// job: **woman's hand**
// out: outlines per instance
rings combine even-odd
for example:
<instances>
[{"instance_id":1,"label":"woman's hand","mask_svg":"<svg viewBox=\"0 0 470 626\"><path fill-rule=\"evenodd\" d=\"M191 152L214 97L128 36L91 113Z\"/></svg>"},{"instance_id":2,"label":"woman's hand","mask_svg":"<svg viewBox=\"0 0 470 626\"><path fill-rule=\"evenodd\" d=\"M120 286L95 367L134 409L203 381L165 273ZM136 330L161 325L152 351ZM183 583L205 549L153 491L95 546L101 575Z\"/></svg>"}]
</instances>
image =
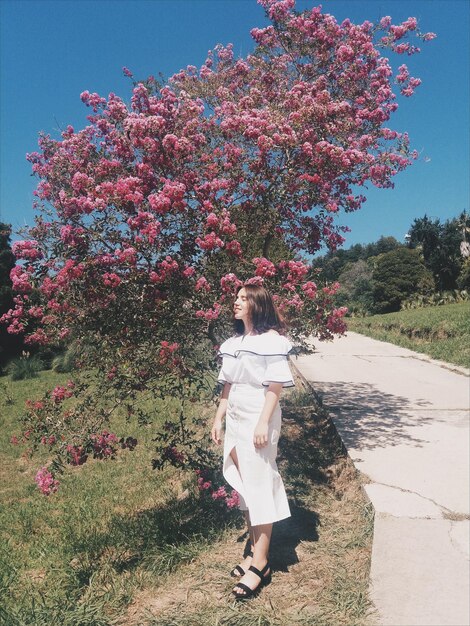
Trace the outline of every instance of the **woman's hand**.
<instances>
[{"instance_id":1,"label":"woman's hand","mask_svg":"<svg viewBox=\"0 0 470 626\"><path fill-rule=\"evenodd\" d=\"M259 449L265 447L268 442L268 423L263 420L258 422L254 432L253 440L255 448Z\"/></svg>"},{"instance_id":2,"label":"woman's hand","mask_svg":"<svg viewBox=\"0 0 470 626\"><path fill-rule=\"evenodd\" d=\"M211 436L212 440L215 444L220 445L222 441L221 436L222 428L222 424L221 420L216 417L214 420L211 432Z\"/></svg>"}]
</instances>

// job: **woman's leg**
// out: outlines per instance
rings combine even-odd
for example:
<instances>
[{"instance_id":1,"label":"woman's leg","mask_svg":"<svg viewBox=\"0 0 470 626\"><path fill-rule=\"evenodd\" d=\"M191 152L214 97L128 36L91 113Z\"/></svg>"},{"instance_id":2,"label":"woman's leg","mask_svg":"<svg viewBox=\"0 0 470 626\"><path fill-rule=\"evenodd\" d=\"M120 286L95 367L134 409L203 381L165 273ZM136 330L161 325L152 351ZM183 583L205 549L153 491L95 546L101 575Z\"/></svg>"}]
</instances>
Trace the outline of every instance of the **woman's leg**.
<instances>
[{"instance_id":1,"label":"woman's leg","mask_svg":"<svg viewBox=\"0 0 470 626\"><path fill-rule=\"evenodd\" d=\"M254 526L252 526L254 537L254 555L251 565L261 571L266 565L268 561L269 549L271 539L273 523ZM253 590L257 588L261 582L261 581L258 575L248 570L239 582L243 583ZM234 592L241 595L246 595L246 592L242 589L235 586ZM268 570L265 575L269 575L269 570Z\"/></svg>"},{"instance_id":2,"label":"woman's leg","mask_svg":"<svg viewBox=\"0 0 470 626\"><path fill-rule=\"evenodd\" d=\"M251 553L254 549L255 543L255 538L251 524L250 519L249 512L247 509L244 513L245 520L247 525L247 529L249 533L250 542L251 548ZM251 565L252 561L252 556L247 555L242 561L239 565L245 570ZM239 472L238 458L235 446L231 451L230 455Z\"/></svg>"},{"instance_id":3,"label":"woman's leg","mask_svg":"<svg viewBox=\"0 0 470 626\"><path fill-rule=\"evenodd\" d=\"M259 569L263 568L269 559L269 550L272 532L272 523L268 524L258 525L252 527L255 540L254 545L253 565Z\"/></svg>"}]
</instances>

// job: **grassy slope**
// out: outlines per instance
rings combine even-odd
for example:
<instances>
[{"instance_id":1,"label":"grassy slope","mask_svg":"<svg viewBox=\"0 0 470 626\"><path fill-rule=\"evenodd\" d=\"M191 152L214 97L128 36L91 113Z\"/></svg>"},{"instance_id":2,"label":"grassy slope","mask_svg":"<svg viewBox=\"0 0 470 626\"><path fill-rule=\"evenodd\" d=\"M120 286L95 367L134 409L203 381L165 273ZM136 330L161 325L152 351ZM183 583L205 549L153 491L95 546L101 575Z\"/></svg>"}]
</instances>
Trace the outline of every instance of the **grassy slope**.
<instances>
[{"instance_id":1,"label":"grassy slope","mask_svg":"<svg viewBox=\"0 0 470 626\"><path fill-rule=\"evenodd\" d=\"M466 367L470 367L470 302L406 310L400 312L361 318L352 318L348 320L348 326L350 330L361 333L376 339L393 343L428 355L433 358Z\"/></svg>"},{"instance_id":2,"label":"grassy slope","mask_svg":"<svg viewBox=\"0 0 470 626\"><path fill-rule=\"evenodd\" d=\"M301 624L359 626L366 625L370 608L367 593L373 519L353 468L341 455L329 421L308 409L286 409L285 435L280 457L294 517L277 525L273 540L275 573L272 584L251 604L236 607L229 597L233 582L227 573L239 559L242 545L236 541L242 527L238 512L227 513L211 502L203 504L195 494L194 481L173 470L156 472L151 469L153 427L133 427L117 416L112 428L117 434L134 435L140 441L135 451L121 451L115 461L90 461L65 473L59 492L49 497L41 496L33 481L36 469L48 461L47 449L31 459L20 456L20 449L10 444L10 436L17 433L24 400L65 381L69 376L43 372L38 380L13 382L0 377L0 597L0 622L13 626L44 626L171 625L226 624L232 626ZM171 407L157 406L156 414L167 416Z\"/></svg>"}]
</instances>

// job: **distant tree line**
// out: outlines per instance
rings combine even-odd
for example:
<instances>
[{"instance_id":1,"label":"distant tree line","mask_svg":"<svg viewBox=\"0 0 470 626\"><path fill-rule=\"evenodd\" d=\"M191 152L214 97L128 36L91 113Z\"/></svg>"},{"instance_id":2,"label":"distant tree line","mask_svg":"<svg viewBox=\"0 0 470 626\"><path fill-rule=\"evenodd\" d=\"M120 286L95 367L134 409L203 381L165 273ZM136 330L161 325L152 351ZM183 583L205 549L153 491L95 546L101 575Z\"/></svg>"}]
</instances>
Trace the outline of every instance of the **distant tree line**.
<instances>
[{"instance_id":1,"label":"distant tree line","mask_svg":"<svg viewBox=\"0 0 470 626\"><path fill-rule=\"evenodd\" d=\"M339 305L347 306L352 314L370 314L396 311L408 304L442 302L456 297L455 291L465 292L470 289L470 216L464 212L457 217L443 222L426 216L413 221L404 244L391 237L382 237L376 242L364 245L357 244L347 249L334 251L313 260L313 266L321 271L323 279L340 282L341 287L337 295ZM464 292L457 297L466 297Z\"/></svg>"}]
</instances>

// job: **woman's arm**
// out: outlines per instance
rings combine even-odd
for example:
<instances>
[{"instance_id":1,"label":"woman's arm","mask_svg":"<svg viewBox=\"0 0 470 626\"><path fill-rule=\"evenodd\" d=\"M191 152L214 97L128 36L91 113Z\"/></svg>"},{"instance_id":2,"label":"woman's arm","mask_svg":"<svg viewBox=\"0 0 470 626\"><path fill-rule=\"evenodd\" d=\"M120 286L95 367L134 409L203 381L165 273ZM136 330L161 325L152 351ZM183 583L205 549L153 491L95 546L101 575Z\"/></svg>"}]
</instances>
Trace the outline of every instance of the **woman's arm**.
<instances>
[{"instance_id":1,"label":"woman's arm","mask_svg":"<svg viewBox=\"0 0 470 626\"><path fill-rule=\"evenodd\" d=\"M217 411L214 420L211 432L211 438L217 445L221 444L222 420L226 413L228 396L230 391L231 384L226 382L222 391Z\"/></svg>"},{"instance_id":2,"label":"woman's arm","mask_svg":"<svg viewBox=\"0 0 470 626\"><path fill-rule=\"evenodd\" d=\"M269 422L279 400L280 394L283 386L282 383L270 383L265 398L265 402L254 433L253 441L256 448L262 448L266 446L268 442L268 432Z\"/></svg>"}]
</instances>

